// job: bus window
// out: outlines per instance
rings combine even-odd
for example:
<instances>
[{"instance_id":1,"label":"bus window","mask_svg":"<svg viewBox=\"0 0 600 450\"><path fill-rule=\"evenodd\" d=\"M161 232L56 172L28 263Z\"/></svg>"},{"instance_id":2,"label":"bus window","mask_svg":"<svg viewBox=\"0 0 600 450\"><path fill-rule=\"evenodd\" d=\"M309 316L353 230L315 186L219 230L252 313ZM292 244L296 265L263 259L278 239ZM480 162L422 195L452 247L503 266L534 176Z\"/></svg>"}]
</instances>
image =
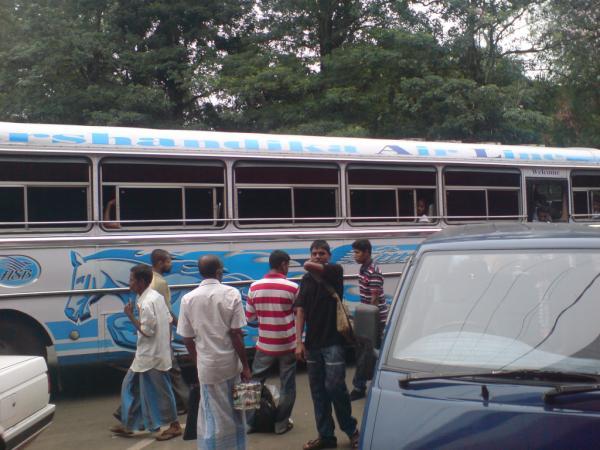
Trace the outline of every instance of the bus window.
<instances>
[{"instance_id":1,"label":"bus window","mask_svg":"<svg viewBox=\"0 0 600 450\"><path fill-rule=\"evenodd\" d=\"M528 178L527 183L528 221L533 222L563 222L568 220L568 209L567 180L555 180Z\"/></svg>"},{"instance_id":2,"label":"bus window","mask_svg":"<svg viewBox=\"0 0 600 450\"><path fill-rule=\"evenodd\" d=\"M399 220L409 220L410 222L414 222L414 217L416 217L415 206L415 193L414 189L398 189L397 191ZM401 219L402 217L406 217L410 219Z\"/></svg>"},{"instance_id":3,"label":"bus window","mask_svg":"<svg viewBox=\"0 0 600 450\"><path fill-rule=\"evenodd\" d=\"M182 188L134 187L119 187L118 191L120 218L125 227L128 224L138 224L146 226L171 226L175 225L179 226L183 224L182 192Z\"/></svg>"},{"instance_id":4,"label":"bus window","mask_svg":"<svg viewBox=\"0 0 600 450\"><path fill-rule=\"evenodd\" d=\"M43 228L47 227L64 228L65 226L64 222L71 222L78 226L86 227L86 223L75 224L78 222L85 221L87 216L87 188L83 187L67 187L45 186L46 187L28 186L27 191L28 219L32 228ZM49 224L43 222L55 222ZM39 226L36 222L40 222Z\"/></svg>"},{"instance_id":5,"label":"bus window","mask_svg":"<svg viewBox=\"0 0 600 450\"><path fill-rule=\"evenodd\" d=\"M292 216L291 188L273 188L269 189L255 188L237 188L237 218L259 218L262 220L250 221L245 221L241 224L282 223L291 222ZM270 219L280 219L278 220L268 220Z\"/></svg>"},{"instance_id":6,"label":"bus window","mask_svg":"<svg viewBox=\"0 0 600 450\"><path fill-rule=\"evenodd\" d=\"M483 189L479 190L446 190L446 207L448 216L448 220L467 221L475 219L485 219L487 216L487 206L486 191Z\"/></svg>"},{"instance_id":7,"label":"bus window","mask_svg":"<svg viewBox=\"0 0 600 450\"><path fill-rule=\"evenodd\" d=\"M595 190L597 191L592 191L590 192L591 200L591 211L592 217L590 217L594 220L600 220L600 190Z\"/></svg>"},{"instance_id":8,"label":"bus window","mask_svg":"<svg viewBox=\"0 0 600 450\"><path fill-rule=\"evenodd\" d=\"M586 171L578 170L571 173L571 181L573 192L573 216L575 220L583 221L587 221L591 220L596 221L600 221L600 171Z\"/></svg>"},{"instance_id":9,"label":"bus window","mask_svg":"<svg viewBox=\"0 0 600 450\"><path fill-rule=\"evenodd\" d=\"M513 221L519 213L520 194L520 190L506 190L490 189L487 191L488 201L488 211L490 216L497 217L501 219L505 216L512 216Z\"/></svg>"},{"instance_id":10,"label":"bus window","mask_svg":"<svg viewBox=\"0 0 600 450\"><path fill-rule=\"evenodd\" d=\"M0 229L14 229L15 231L53 229L86 229L89 225L89 188L90 170L88 161L81 159L62 158L51 160L39 157L35 162L22 158L7 158L0 159Z\"/></svg>"},{"instance_id":11,"label":"bus window","mask_svg":"<svg viewBox=\"0 0 600 450\"><path fill-rule=\"evenodd\" d=\"M223 212L224 187L214 189L210 188L185 188L185 213L186 223L193 224L195 220L206 220L210 218L218 219L223 218L224 210ZM224 221L211 222L216 226L224 226Z\"/></svg>"},{"instance_id":12,"label":"bus window","mask_svg":"<svg viewBox=\"0 0 600 450\"><path fill-rule=\"evenodd\" d=\"M466 168L445 168L444 181L447 222L464 222L486 220L517 220L520 216L520 172L516 170L497 170Z\"/></svg>"},{"instance_id":13,"label":"bus window","mask_svg":"<svg viewBox=\"0 0 600 450\"><path fill-rule=\"evenodd\" d=\"M223 226L224 210L224 166L220 163L188 161L158 160L152 161L129 159L114 159L110 158L102 161L101 169L102 189L103 225L104 229L190 227L201 228Z\"/></svg>"},{"instance_id":14,"label":"bus window","mask_svg":"<svg viewBox=\"0 0 600 450\"><path fill-rule=\"evenodd\" d=\"M117 215L117 206L116 201L117 197L116 192L116 186L103 186L102 191L102 209L103 213L102 220L103 220L102 225L106 228L115 229L120 227Z\"/></svg>"},{"instance_id":15,"label":"bus window","mask_svg":"<svg viewBox=\"0 0 600 450\"><path fill-rule=\"evenodd\" d=\"M283 226L294 225L334 224L338 222L338 186L339 172L337 166L325 164L310 166L295 164L286 165L271 163L262 163L240 162L234 166L236 210L237 225L241 226L270 224Z\"/></svg>"},{"instance_id":16,"label":"bus window","mask_svg":"<svg viewBox=\"0 0 600 450\"><path fill-rule=\"evenodd\" d=\"M16 226L12 223L25 223L24 187L14 187L0 186L0 228L10 228Z\"/></svg>"},{"instance_id":17,"label":"bus window","mask_svg":"<svg viewBox=\"0 0 600 450\"><path fill-rule=\"evenodd\" d=\"M371 165L349 165L347 171L349 199L349 218L352 224L369 223L430 223L435 221L436 177L435 167L416 167L398 166L394 167Z\"/></svg>"},{"instance_id":18,"label":"bus window","mask_svg":"<svg viewBox=\"0 0 600 450\"><path fill-rule=\"evenodd\" d=\"M390 189L364 188L352 188L350 191L350 198L349 203L351 219L353 223L368 222L381 222L396 221L398 216L396 190Z\"/></svg>"},{"instance_id":19,"label":"bus window","mask_svg":"<svg viewBox=\"0 0 600 450\"><path fill-rule=\"evenodd\" d=\"M320 218L310 221L316 223L326 223L331 222L330 217L335 217L337 208L336 206L337 196L337 188L300 188L298 187L293 189L293 195L294 213L295 217L310 218Z\"/></svg>"}]
</instances>

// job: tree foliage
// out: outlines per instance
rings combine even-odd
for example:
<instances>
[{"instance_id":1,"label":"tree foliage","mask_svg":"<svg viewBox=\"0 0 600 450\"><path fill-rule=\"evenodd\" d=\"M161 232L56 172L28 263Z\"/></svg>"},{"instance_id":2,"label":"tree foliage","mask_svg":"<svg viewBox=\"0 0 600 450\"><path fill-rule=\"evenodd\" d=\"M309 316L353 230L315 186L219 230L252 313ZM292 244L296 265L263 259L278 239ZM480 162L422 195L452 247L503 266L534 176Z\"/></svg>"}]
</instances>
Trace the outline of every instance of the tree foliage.
<instances>
[{"instance_id":1,"label":"tree foliage","mask_svg":"<svg viewBox=\"0 0 600 450\"><path fill-rule=\"evenodd\" d=\"M554 133L556 141L562 145L579 145L600 147L600 27L600 3L595 0L575 0L568 2L557 0L550 0L540 12L539 21L545 25L541 31L542 38L549 43L550 51L542 56L550 69L551 90L555 102L552 109L554 121Z\"/></svg>"},{"instance_id":2,"label":"tree foliage","mask_svg":"<svg viewBox=\"0 0 600 450\"><path fill-rule=\"evenodd\" d=\"M515 47L516 39L515 35L526 17L533 13L540 0L417 0L417 2L427 4L435 19L437 29L443 28L440 22L447 24L447 31L440 37L448 43L464 72L466 76L480 83L502 83L507 81L496 78L498 66L504 63L510 56L527 51L534 51L538 48L523 49Z\"/></svg>"},{"instance_id":3,"label":"tree foliage","mask_svg":"<svg viewBox=\"0 0 600 450\"><path fill-rule=\"evenodd\" d=\"M37 122L202 128L238 131L400 138L411 138L600 146L600 56L598 28L600 9L596 0L307 0L155 0L144 2L132 0L0 0L0 120ZM548 69L540 76L530 70L533 55ZM523 36L523 25L531 18L530 36Z\"/></svg>"},{"instance_id":4,"label":"tree foliage","mask_svg":"<svg viewBox=\"0 0 600 450\"><path fill-rule=\"evenodd\" d=\"M0 6L0 15L12 28L0 45L0 58L3 62L0 68L0 113L5 120L106 124L117 125L188 126L203 122L207 100L211 93L210 82L200 75L214 72L218 53L237 37L243 26L243 17L253 4L238 0L208 0L200 3L190 0L140 2L132 0L44 0L33 2L3 0Z\"/></svg>"}]
</instances>

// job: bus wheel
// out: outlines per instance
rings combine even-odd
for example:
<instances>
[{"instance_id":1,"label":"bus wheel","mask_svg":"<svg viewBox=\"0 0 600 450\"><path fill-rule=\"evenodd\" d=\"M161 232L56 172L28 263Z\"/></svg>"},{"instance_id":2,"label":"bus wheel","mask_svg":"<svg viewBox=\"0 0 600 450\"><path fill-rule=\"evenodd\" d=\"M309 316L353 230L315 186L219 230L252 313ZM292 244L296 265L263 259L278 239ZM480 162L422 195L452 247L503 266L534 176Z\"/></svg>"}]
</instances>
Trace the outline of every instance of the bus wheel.
<instances>
[{"instance_id":1,"label":"bus wheel","mask_svg":"<svg viewBox=\"0 0 600 450\"><path fill-rule=\"evenodd\" d=\"M29 355L42 356L47 359L47 350L44 342L38 331L28 324L18 318L0 318L0 355Z\"/></svg>"}]
</instances>

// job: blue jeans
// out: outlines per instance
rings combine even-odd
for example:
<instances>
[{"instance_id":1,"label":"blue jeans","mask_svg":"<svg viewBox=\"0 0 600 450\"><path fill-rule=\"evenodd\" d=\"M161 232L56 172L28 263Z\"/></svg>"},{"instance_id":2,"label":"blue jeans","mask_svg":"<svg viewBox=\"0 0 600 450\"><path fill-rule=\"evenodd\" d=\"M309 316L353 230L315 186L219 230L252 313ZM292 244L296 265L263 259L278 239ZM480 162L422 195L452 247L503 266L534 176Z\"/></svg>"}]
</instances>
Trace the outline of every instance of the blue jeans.
<instances>
[{"instance_id":1,"label":"blue jeans","mask_svg":"<svg viewBox=\"0 0 600 450\"><path fill-rule=\"evenodd\" d=\"M344 348L338 345L328 347L316 349L307 349L306 354L308 374L315 414L317 428L320 438L330 440L336 440L334 433L335 426L332 415L332 404L341 430L351 437L357 429L357 421L352 415L350 399L345 380L345 369Z\"/></svg>"},{"instance_id":2,"label":"blue jeans","mask_svg":"<svg viewBox=\"0 0 600 450\"><path fill-rule=\"evenodd\" d=\"M252 369L252 377L264 383L267 374L270 368L277 362L279 366L280 388L280 396L276 412L275 433L283 433L287 428L289 419L294 406L296 395L296 360L293 352L287 354L275 356L257 350L254 357ZM247 423L249 428L252 429L254 420L255 410L249 410L247 413Z\"/></svg>"}]
</instances>

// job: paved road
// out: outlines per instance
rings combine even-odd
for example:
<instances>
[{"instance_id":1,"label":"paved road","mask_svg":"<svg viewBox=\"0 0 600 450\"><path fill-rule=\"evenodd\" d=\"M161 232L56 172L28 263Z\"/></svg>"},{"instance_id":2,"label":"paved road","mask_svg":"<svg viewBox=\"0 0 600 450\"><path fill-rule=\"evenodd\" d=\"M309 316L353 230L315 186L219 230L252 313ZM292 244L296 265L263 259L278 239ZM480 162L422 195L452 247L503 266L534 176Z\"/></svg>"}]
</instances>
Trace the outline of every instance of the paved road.
<instances>
[{"instance_id":1,"label":"paved road","mask_svg":"<svg viewBox=\"0 0 600 450\"><path fill-rule=\"evenodd\" d=\"M123 371L106 367L64 369L62 376L63 391L53 401L57 406L54 422L28 449L33 450L45 450L50 449L75 450L117 449L121 450L161 449L165 450L178 449L196 449L195 442L176 439L164 442L156 442L149 433L130 438L112 436L108 428L116 422L111 415L119 401L119 392ZM300 370L297 379L297 399L293 413L294 429L284 435L254 434L248 436L248 449L253 450L287 450L300 449L305 441L316 437L314 417L307 376L304 370ZM353 401L353 413L360 423L365 400ZM338 448L349 448L348 438L337 430ZM351 386L353 368L349 368L347 375L347 385ZM185 417L181 416L181 422L185 424Z\"/></svg>"}]
</instances>

